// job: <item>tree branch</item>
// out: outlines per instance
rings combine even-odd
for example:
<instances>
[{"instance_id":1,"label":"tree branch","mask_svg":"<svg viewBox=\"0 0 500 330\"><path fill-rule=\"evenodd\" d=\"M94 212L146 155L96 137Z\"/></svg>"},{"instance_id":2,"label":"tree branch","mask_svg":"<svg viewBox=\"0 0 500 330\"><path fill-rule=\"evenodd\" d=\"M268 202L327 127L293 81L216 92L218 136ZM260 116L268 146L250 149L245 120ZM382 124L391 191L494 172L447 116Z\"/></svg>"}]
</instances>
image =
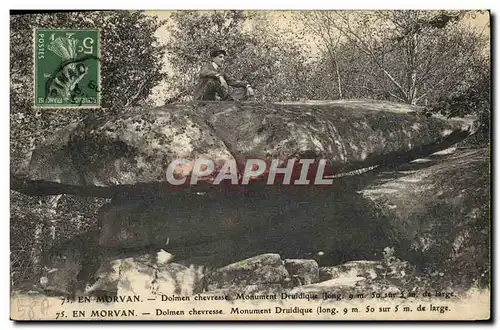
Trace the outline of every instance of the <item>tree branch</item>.
<instances>
[{"instance_id":1,"label":"tree branch","mask_svg":"<svg viewBox=\"0 0 500 330\"><path fill-rule=\"evenodd\" d=\"M408 101L401 98L393 93L389 91L387 91L388 94L404 103L405 103L407 102Z\"/></svg>"},{"instance_id":2,"label":"tree branch","mask_svg":"<svg viewBox=\"0 0 500 330\"><path fill-rule=\"evenodd\" d=\"M353 32L347 19L335 11L336 14L345 22L347 26L347 30L342 28L331 19L331 24L335 27L341 32L349 38L349 35L353 37L359 42L354 44L363 52L372 58L374 62L384 74L398 89L406 100L405 103L408 102L408 95L404 89L396 80L383 66L378 60L376 56L366 43L355 33ZM361 46L358 45L361 44Z\"/></svg>"},{"instance_id":3,"label":"tree branch","mask_svg":"<svg viewBox=\"0 0 500 330\"><path fill-rule=\"evenodd\" d=\"M124 106L126 107L129 106L137 99L144 88L145 85L147 81L143 81L139 87L137 92L130 98L129 99Z\"/></svg>"}]
</instances>

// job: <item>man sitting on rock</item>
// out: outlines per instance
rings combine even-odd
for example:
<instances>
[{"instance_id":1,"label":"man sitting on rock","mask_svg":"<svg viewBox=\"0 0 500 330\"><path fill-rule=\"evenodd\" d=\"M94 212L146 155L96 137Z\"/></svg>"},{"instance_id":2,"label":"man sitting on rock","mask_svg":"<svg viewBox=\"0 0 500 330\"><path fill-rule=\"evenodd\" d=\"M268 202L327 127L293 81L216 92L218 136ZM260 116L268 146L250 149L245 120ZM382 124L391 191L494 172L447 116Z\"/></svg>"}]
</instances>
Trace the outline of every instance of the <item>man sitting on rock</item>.
<instances>
[{"instance_id":1,"label":"man sitting on rock","mask_svg":"<svg viewBox=\"0 0 500 330\"><path fill-rule=\"evenodd\" d=\"M234 79L223 71L223 65L225 61L226 54L225 50L217 49L211 51L210 55L211 59L211 62L204 65L201 70L199 76L199 80L194 93L194 100L220 100L225 101L230 100L244 100L254 95L253 90L248 82ZM244 95L239 98L236 95L238 91L237 89L234 93L230 93L229 86L236 87L239 89L241 95L241 89L246 89Z\"/></svg>"}]
</instances>

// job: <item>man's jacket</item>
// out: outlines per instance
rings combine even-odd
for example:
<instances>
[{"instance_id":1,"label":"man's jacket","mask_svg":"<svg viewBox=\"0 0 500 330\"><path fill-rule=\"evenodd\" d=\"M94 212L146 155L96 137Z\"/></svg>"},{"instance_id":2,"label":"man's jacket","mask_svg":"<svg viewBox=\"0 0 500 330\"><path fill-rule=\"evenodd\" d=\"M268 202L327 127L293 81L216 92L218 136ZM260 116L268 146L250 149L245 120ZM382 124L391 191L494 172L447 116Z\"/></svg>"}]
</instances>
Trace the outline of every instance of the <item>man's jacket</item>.
<instances>
[{"instance_id":1,"label":"man's jacket","mask_svg":"<svg viewBox=\"0 0 500 330\"><path fill-rule=\"evenodd\" d=\"M207 63L202 67L199 75L199 79L194 94L194 99L199 101L204 94L208 84L211 82L215 82L219 83L219 78L215 75L221 75L225 80L229 86L238 87L244 88L249 85L248 82L235 79L219 68L217 70L213 63Z\"/></svg>"}]
</instances>

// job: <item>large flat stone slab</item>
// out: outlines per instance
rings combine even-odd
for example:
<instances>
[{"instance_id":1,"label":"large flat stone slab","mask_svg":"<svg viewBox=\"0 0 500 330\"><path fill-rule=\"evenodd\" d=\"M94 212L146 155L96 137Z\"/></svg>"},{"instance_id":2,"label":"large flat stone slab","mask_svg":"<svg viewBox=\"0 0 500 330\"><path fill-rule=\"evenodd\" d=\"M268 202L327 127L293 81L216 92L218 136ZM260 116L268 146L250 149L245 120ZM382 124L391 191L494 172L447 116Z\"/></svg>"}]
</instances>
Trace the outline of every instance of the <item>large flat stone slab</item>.
<instances>
[{"instance_id":1,"label":"large flat stone slab","mask_svg":"<svg viewBox=\"0 0 500 330\"><path fill-rule=\"evenodd\" d=\"M226 160L235 160L240 164L249 158L258 158L268 161L275 159L283 161L294 158L327 159L327 175L379 164L409 159L438 150L467 136L472 128L471 122L423 116L419 107L380 101L332 101L323 102L262 104L258 103L208 102L201 104L179 104L122 114L118 116L85 123L75 123L57 132L34 150L29 173L25 173L22 180L15 179L12 188L33 195L66 193L82 195L113 197L117 187L133 190L143 185L154 185L146 189L156 189L166 181L166 170L171 161L181 158L192 160L203 158L211 159L219 168ZM186 166L179 175L188 177L191 173L192 167Z\"/></svg>"}]
</instances>

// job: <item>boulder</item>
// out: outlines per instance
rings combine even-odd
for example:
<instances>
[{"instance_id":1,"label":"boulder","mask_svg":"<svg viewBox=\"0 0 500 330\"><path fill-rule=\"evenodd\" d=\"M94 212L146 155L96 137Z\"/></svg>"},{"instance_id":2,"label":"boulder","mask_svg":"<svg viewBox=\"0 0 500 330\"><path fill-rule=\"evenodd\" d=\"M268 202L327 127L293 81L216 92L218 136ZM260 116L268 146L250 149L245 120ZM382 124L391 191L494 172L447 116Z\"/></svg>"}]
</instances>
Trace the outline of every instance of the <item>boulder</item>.
<instances>
[{"instance_id":1,"label":"boulder","mask_svg":"<svg viewBox=\"0 0 500 330\"><path fill-rule=\"evenodd\" d=\"M56 194L66 193L90 196L113 197L117 193L116 186L127 191L141 190L143 184L153 184L147 190L175 189L166 184L166 170L171 161L182 158L191 161L200 158L212 159L218 169L226 160L235 160L240 164L249 158L259 158L266 161L276 159L283 161L294 158L327 159L327 174L334 174L378 164L395 162L436 151L467 136L472 126L471 122L419 115L420 107L377 101L333 101L325 102L260 104L256 103L212 102L196 104L178 104L126 113L114 117L72 124L56 133L33 151L29 172L22 179L16 178L12 183L14 189L33 195ZM175 173L180 177L192 175L192 163L188 162Z\"/></svg>"},{"instance_id":2,"label":"boulder","mask_svg":"<svg viewBox=\"0 0 500 330\"><path fill-rule=\"evenodd\" d=\"M350 300L362 295L366 298L370 297L372 293L376 293L378 297L388 297L384 294L396 294L409 289L409 279L414 278L414 267L406 261L402 261L394 256L394 249L390 248L386 248L384 252L384 259L379 261L359 260L350 261L339 265L320 267L319 270L320 282L308 285L304 285L287 290L290 293L298 293L328 295L324 297L328 300Z\"/></svg>"},{"instance_id":3,"label":"boulder","mask_svg":"<svg viewBox=\"0 0 500 330\"><path fill-rule=\"evenodd\" d=\"M104 293L109 295L116 294L125 296L130 295L141 295L145 296L162 295L191 295L200 292L201 288L200 282L202 275L202 270L174 263L170 263L170 257L165 258L166 251L160 251L156 255L148 254L125 257L108 257L103 260L100 267L95 275L96 281L86 288L86 294L94 294L98 295Z\"/></svg>"},{"instance_id":4,"label":"boulder","mask_svg":"<svg viewBox=\"0 0 500 330\"><path fill-rule=\"evenodd\" d=\"M263 254L243 260L239 262L228 265L210 273L206 274L203 278L204 287L206 291L213 291L219 289L226 289L243 288L252 285L261 285L266 286L270 284L278 284L285 283L289 276L279 254Z\"/></svg>"},{"instance_id":5,"label":"boulder","mask_svg":"<svg viewBox=\"0 0 500 330\"><path fill-rule=\"evenodd\" d=\"M381 276L386 271L386 267L382 265L382 261L357 260L359 261L352 261L345 263L341 265L320 267L319 270L319 281L326 281L342 277L346 277L350 276L368 278L373 279Z\"/></svg>"},{"instance_id":6,"label":"boulder","mask_svg":"<svg viewBox=\"0 0 500 330\"><path fill-rule=\"evenodd\" d=\"M174 159L190 159L205 158L223 162L229 159L233 159L229 151L207 122L203 114L196 111L189 106L156 109L124 114L117 117L73 124L57 132L42 146L33 152L31 164L30 178L73 185L106 186L123 185L150 182L165 181L167 165Z\"/></svg>"},{"instance_id":7,"label":"boulder","mask_svg":"<svg viewBox=\"0 0 500 330\"><path fill-rule=\"evenodd\" d=\"M306 285L315 283L319 281L319 269L318 264L315 260L311 259L285 259L285 267L289 273L290 277L296 281L297 285Z\"/></svg>"}]
</instances>

